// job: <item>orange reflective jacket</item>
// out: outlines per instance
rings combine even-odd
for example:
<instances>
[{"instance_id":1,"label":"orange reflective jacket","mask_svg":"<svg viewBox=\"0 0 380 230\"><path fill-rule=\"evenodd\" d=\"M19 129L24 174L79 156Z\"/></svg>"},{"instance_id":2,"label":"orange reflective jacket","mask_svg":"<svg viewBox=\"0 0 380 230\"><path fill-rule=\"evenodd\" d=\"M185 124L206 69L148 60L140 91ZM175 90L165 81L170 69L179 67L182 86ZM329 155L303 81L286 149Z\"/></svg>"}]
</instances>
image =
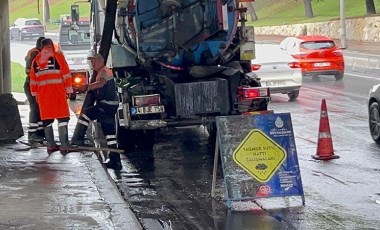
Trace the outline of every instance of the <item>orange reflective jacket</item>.
<instances>
[{"instance_id":1,"label":"orange reflective jacket","mask_svg":"<svg viewBox=\"0 0 380 230\"><path fill-rule=\"evenodd\" d=\"M54 49L56 52L62 52L61 49L60 45L57 43L53 43Z\"/></svg>"},{"instance_id":2,"label":"orange reflective jacket","mask_svg":"<svg viewBox=\"0 0 380 230\"><path fill-rule=\"evenodd\" d=\"M66 61L62 53L58 52L53 52L47 56L45 55L44 48L36 57L33 61L30 73L30 88L32 96L37 96L37 100L40 110L41 119L43 120L61 118L69 117L70 116L67 98L67 93L73 93L71 74Z\"/></svg>"}]
</instances>

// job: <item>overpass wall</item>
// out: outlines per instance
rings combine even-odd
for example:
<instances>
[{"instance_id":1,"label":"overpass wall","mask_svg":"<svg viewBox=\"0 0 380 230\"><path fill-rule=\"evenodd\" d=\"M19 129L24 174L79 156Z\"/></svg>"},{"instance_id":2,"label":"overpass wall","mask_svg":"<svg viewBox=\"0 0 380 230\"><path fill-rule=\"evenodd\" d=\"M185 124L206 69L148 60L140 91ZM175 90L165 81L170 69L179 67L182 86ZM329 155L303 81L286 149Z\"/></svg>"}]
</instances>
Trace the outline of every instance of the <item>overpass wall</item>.
<instances>
[{"instance_id":1,"label":"overpass wall","mask_svg":"<svg viewBox=\"0 0 380 230\"><path fill-rule=\"evenodd\" d=\"M303 35L323 35L331 37L335 39L340 39L339 29L340 25L340 20L333 20L325 22L315 23L296 24L276 26L260 27L255 27L255 34L268 35L294 36ZM346 36L347 40L370 42L380 42L380 17L369 17L353 19L346 19Z\"/></svg>"}]
</instances>

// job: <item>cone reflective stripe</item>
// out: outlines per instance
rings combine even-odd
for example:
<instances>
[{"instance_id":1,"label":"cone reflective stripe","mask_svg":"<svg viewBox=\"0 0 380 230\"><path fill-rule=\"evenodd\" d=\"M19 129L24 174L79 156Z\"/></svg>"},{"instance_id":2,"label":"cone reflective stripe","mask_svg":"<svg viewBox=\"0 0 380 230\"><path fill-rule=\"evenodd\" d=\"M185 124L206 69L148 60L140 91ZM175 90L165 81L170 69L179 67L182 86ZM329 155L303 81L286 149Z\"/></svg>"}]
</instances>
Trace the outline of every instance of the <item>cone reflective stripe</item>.
<instances>
[{"instance_id":1,"label":"cone reflective stripe","mask_svg":"<svg viewBox=\"0 0 380 230\"><path fill-rule=\"evenodd\" d=\"M320 118L319 130L317 147L317 151L316 155L312 155L313 158L319 160L325 160L336 159L340 157L334 154L332 139L330 129L328 116L326 103L325 99L322 99L321 111Z\"/></svg>"}]
</instances>

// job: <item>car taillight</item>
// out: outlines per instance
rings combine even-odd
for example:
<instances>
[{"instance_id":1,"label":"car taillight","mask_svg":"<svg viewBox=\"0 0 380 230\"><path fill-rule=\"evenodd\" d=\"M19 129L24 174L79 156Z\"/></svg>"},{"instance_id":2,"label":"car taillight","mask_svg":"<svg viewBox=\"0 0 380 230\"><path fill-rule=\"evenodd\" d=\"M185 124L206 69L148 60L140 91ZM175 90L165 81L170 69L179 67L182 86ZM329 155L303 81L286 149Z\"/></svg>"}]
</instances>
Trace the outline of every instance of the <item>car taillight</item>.
<instances>
[{"instance_id":1,"label":"car taillight","mask_svg":"<svg viewBox=\"0 0 380 230\"><path fill-rule=\"evenodd\" d=\"M147 95L133 96L133 105L138 107L141 106L155 105L159 105L160 103L160 95L158 94L154 94L152 95Z\"/></svg>"},{"instance_id":2,"label":"car taillight","mask_svg":"<svg viewBox=\"0 0 380 230\"><path fill-rule=\"evenodd\" d=\"M238 95L243 99L251 99L259 97L265 97L269 96L269 88L253 88L255 87L249 88L239 87L238 91Z\"/></svg>"},{"instance_id":3,"label":"car taillight","mask_svg":"<svg viewBox=\"0 0 380 230\"><path fill-rule=\"evenodd\" d=\"M292 57L296 59L302 59L307 57L308 55L308 53L295 53L297 54L292 54Z\"/></svg>"},{"instance_id":4,"label":"car taillight","mask_svg":"<svg viewBox=\"0 0 380 230\"><path fill-rule=\"evenodd\" d=\"M74 73L73 75L72 73L72 78L73 84L78 85L82 85L86 84L86 82L87 78L85 74L79 73Z\"/></svg>"},{"instance_id":5,"label":"car taillight","mask_svg":"<svg viewBox=\"0 0 380 230\"><path fill-rule=\"evenodd\" d=\"M261 65L257 64L251 64L251 71L255 71L260 69Z\"/></svg>"},{"instance_id":6,"label":"car taillight","mask_svg":"<svg viewBox=\"0 0 380 230\"><path fill-rule=\"evenodd\" d=\"M287 64L289 65L288 66L291 68L300 68L301 66L299 62L291 62Z\"/></svg>"},{"instance_id":7,"label":"car taillight","mask_svg":"<svg viewBox=\"0 0 380 230\"><path fill-rule=\"evenodd\" d=\"M306 68L310 68L311 64L307 62L301 62L300 65L300 67L306 69Z\"/></svg>"},{"instance_id":8,"label":"car taillight","mask_svg":"<svg viewBox=\"0 0 380 230\"><path fill-rule=\"evenodd\" d=\"M83 82L83 78L79 77L75 77L77 78L74 78L74 82L77 84L79 84Z\"/></svg>"},{"instance_id":9,"label":"car taillight","mask_svg":"<svg viewBox=\"0 0 380 230\"><path fill-rule=\"evenodd\" d=\"M336 50L332 52L335 56L339 56L337 57L343 56L343 54L342 50L338 49L340 50Z\"/></svg>"}]
</instances>

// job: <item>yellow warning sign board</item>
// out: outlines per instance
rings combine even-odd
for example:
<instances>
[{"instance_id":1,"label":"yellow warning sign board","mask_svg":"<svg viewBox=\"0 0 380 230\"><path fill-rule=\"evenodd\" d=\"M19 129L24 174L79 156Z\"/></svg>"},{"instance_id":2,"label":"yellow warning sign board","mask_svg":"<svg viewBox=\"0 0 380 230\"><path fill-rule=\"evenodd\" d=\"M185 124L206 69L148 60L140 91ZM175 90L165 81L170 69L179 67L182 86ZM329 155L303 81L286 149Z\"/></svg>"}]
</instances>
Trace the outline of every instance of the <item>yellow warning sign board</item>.
<instances>
[{"instance_id":1,"label":"yellow warning sign board","mask_svg":"<svg viewBox=\"0 0 380 230\"><path fill-rule=\"evenodd\" d=\"M233 158L236 163L256 179L260 182L265 182L269 181L274 174L282 164L286 158L286 152L283 148L264 133L257 129L252 129L236 149L233 153Z\"/></svg>"}]
</instances>

